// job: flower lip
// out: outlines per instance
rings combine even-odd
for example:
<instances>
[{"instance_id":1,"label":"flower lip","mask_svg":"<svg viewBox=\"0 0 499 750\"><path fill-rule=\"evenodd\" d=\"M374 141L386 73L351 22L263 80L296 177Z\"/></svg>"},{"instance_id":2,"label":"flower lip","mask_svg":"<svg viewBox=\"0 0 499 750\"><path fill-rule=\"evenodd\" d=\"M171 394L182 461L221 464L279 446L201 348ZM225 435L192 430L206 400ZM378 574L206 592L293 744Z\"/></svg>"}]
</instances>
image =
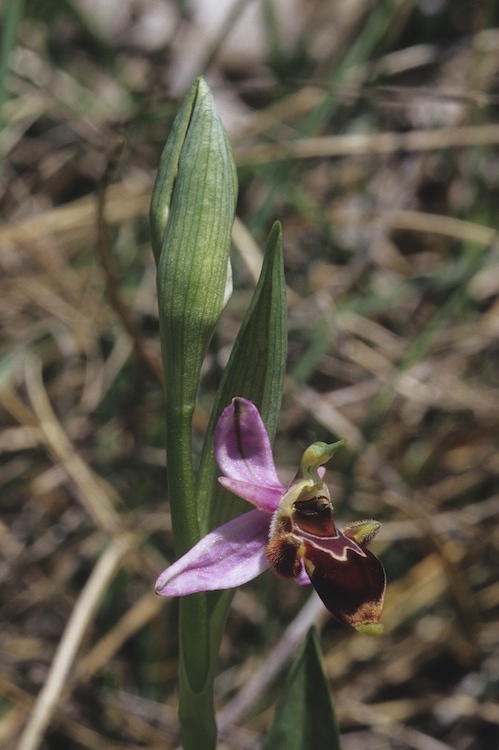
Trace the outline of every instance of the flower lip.
<instances>
[{"instance_id":1,"label":"flower lip","mask_svg":"<svg viewBox=\"0 0 499 750\"><path fill-rule=\"evenodd\" d=\"M314 541L304 540L303 555L307 572L316 591L331 614L340 622L346 625L355 627L373 624L379 622L386 585L386 578L384 570L378 559L366 548L349 539L340 531L337 538L330 538L328 546L323 538L319 547Z\"/></svg>"}]
</instances>

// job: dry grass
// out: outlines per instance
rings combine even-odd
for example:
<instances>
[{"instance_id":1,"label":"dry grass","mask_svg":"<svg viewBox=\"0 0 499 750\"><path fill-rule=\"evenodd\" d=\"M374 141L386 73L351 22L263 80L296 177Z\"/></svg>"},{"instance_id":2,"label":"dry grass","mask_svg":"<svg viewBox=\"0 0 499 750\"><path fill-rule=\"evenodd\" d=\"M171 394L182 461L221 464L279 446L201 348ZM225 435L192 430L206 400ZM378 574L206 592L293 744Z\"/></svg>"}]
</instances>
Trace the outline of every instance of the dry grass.
<instances>
[{"instance_id":1,"label":"dry grass","mask_svg":"<svg viewBox=\"0 0 499 750\"><path fill-rule=\"evenodd\" d=\"M147 2L133 15L133 3L121 2L106 18L92 2L55 7L40 19L30 7L21 27L4 114L0 241L0 318L3 330L0 365L1 538L0 745L6 748L175 748L179 742L176 715L176 604L151 593L156 576L173 555L164 476L162 399L154 270L147 224L149 196L159 153L181 93L205 65L240 166L241 193L234 239L235 290L207 360L196 429L201 437L212 395L259 268L265 236L274 218L283 221L289 305L290 364L276 450L283 479L292 475L303 446L314 439L349 438L349 447L327 473L341 519L378 517L384 524L375 547L386 565L389 581L382 638L372 639L337 628L309 593L266 575L236 593L222 649L217 691L223 748L258 748L281 690L284 670L311 621L321 629L326 665L342 729L344 750L496 750L499 737L499 490L499 257L497 233L499 31L493 2L481 11L463 4L432 19L411 3L396 2L377 44L365 38L371 4L292 3L285 30L246 21L247 44L230 45L230 23L201 37L196 14L182 18L176 4Z\"/></svg>"}]
</instances>

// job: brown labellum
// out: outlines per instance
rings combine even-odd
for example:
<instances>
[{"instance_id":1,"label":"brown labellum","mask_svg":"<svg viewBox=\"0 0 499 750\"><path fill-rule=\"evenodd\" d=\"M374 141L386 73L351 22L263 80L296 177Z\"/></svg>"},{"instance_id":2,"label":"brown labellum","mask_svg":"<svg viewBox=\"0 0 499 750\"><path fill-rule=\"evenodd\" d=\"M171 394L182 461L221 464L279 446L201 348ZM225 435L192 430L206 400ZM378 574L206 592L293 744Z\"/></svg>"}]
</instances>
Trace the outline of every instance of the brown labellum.
<instances>
[{"instance_id":1,"label":"brown labellum","mask_svg":"<svg viewBox=\"0 0 499 750\"><path fill-rule=\"evenodd\" d=\"M379 621L386 583L384 570L380 562L368 549L356 544L339 532L336 537L327 539L321 538L319 544L308 536L304 543L305 548L303 558L306 570L315 589L326 607L336 619L345 624L354 627Z\"/></svg>"},{"instance_id":2,"label":"brown labellum","mask_svg":"<svg viewBox=\"0 0 499 750\"><path fill-rule=\"evenodd\" d=\"M378 622L382 607L386 583L385 573L380 561L365 547L380 527L376 521L363 521L352 524L343 531L336 528L333 520L332 505L328 495L322 495L295 500L291 508L277 512L272 525L267 554L270 564L276 572L287 577L295 577L300 573L302 561L312 584L328 610L338 621L348 626L368 628Z\"/></svg>"}]
</instances>

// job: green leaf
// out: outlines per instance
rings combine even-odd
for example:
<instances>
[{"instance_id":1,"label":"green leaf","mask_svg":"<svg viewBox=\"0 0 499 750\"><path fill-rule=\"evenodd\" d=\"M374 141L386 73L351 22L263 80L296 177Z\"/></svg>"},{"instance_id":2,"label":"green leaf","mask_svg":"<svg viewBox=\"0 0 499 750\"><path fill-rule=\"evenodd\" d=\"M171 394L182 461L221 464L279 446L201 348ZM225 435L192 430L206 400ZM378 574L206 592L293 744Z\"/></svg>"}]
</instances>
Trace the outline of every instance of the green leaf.
<instances>
[{"instance_id":1,"label":"green leaf","mask_svg":"<svg viewBox=\"0 0 499 750\"><path fill-rule=\"evenodd\" d=\"M273 723L262 746L262 750L327 750L341 750L339 731L322 662L321 652L315 630L311 628L292 665L281 702L276 711Z\"/></svg>"},{"instance_id":2,"label":"green leaf","mask_svg":"<svg viewBox=\"0 0 499 750\"><path fill-rule=\"evenodd\" d=\"M150 210L151 242L154 255L157 263L160 255L176 178L178 174L181 153L184 146L187 132L190 123L198 89L198 81L196 81L188 92L174 121L171 132L165 145L162 153L152 194Z\"/></svg>"},{"instance_id":3,"label":"green leaf","mask_svg":"<svg viewBox=\"0 0 499 750\"><path fill-rule=\"evenodd\" d=\"M260 411L271 440L274 438L281 405L287 354L287 315L286 292L282 254L282 232L280 224L276 222L269 236L260 277L251 302L231 353L213 408L205 440L197 485L197 501L200 526L203 534L250 508L247 503L223 489L218 482L219 471L214 458L213 443L214 431L220 414L236 395L252 401Z\"/></svg>"}]
</instances>

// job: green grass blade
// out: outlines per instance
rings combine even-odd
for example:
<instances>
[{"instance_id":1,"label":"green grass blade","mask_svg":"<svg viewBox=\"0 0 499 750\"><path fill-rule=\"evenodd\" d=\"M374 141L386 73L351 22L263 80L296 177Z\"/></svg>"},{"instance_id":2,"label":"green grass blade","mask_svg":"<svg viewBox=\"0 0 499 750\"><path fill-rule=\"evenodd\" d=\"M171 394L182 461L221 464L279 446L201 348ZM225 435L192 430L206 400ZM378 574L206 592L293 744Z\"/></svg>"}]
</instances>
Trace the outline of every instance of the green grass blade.
<instances>
[{"instance_id":1,"label":"green grass blade","mask_svg":"<svg viewBox=\"0 0 499 750\"><path fill-rule=\"evenodd\" d=\"M23 14L24 4L24 0L6 0L3 11L0 56L0 131L3 127L4 121L3 107L9 96L7 81L9 74L9 64L11 55L17 44L18 32L19 27Z\"/></svg>"}]
</instances>

